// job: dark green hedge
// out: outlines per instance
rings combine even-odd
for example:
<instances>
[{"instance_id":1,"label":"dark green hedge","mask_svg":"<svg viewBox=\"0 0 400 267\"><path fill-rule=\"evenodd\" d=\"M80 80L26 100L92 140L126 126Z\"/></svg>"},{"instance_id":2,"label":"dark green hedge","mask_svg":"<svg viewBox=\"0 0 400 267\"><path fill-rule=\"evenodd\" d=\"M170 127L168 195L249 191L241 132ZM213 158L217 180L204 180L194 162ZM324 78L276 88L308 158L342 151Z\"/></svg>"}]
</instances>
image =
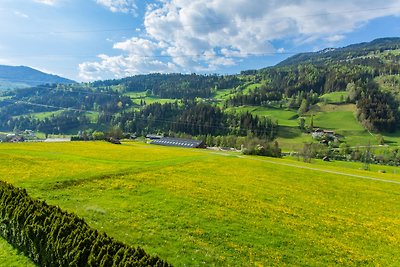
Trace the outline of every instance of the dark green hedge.
<instances>
[{"instance_id":1,"label":"dark green hedge","mask_svg":"<svg viewBox=\"0 0 400 267\"><path fill-rule=\"evenodd\" d=\"M105 234L91 228L84 220L73 214L62 211L59 207L49 205L42 201L32 199L27 193L25 189L19 189L7 183L0 181L0 234L11 244L22 252L40 266L168 266L170 265L156 256L151 256L139 247L135 248L115 240Z\"/></svg>"}]
</instances>

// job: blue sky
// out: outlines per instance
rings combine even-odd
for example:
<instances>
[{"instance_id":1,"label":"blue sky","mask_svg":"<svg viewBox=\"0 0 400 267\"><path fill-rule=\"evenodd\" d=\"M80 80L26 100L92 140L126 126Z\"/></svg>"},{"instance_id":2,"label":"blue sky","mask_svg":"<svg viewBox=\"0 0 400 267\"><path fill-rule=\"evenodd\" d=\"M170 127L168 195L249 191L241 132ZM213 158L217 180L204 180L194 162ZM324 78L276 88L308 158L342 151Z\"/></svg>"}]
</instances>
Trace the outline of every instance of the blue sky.
<instances>
[{"instance_id":1,"label":"blue sky","mask_svg":"<svg viewBox=\"0 0 400 267\"><path fill-rule=\"evenodd\" d=\"M89 81L99 79L119 78L131 75L156 72L167 73L172 72L195 73L236 73L242 70L260 68L272 65L298 52L319 50L328 47L339 47L354 43L369 41L382 37L400 37L400 0L377 1L363 0L256 0L154 0L150 1L128 0L0 0L0 64L30 66L40 70L64 76L79 81Z\"/></svg>"}]
</instances>

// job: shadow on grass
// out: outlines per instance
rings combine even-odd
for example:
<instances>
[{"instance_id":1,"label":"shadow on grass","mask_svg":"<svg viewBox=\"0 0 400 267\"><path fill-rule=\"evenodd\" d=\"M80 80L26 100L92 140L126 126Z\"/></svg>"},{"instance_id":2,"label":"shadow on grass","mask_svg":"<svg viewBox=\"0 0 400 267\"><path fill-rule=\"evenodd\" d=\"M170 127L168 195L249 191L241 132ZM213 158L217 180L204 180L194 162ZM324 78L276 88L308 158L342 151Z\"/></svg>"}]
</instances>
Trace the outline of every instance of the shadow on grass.
<instances>
[{"instance_id":1,"label":"shadow on grass","mask_svg":"<svg viewBox=\"0 0 400 267\"><path fill-rule=\"evenodd\" d=\"M297 120L299 117L299 115L294 115L291 117L287 119L289 120Z\"/></svg>"},{"instance_id":2,"label":"shadow on grass","mask_svg":"<svg viewBox=\"0 0 400 267\"><path fill-rule=\"evenodd\" d=\"M279 130L278 135L279 137L291 139L289 138L296 138L301 136L302 134L301 130L297 127L281 126L279 126Z\"/></svg>"},{"instance_id":3,"label":"shadow on grass","mask_svg":"<svg viewBox=\"0 0 400 267\"><path fill-rule=\"evenodd\" d=\"M393 144L397 144L397 142L395 141L388 140L384 140L384 143L388 145Z\"/></svg>"}]
</instances>

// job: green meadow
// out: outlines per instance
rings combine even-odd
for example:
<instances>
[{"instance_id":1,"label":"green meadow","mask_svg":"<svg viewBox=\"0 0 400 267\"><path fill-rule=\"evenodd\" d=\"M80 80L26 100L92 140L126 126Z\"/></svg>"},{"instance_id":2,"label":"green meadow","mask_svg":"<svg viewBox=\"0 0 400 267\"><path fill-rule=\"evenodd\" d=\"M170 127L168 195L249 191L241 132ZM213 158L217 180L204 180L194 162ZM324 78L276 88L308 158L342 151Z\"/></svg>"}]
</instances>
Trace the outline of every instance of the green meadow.
<instances>
[{"instance_id":1,"label":"green meadow","mask_svg":"<svg viewBox=\"0 0 400 267\"><path fill-rule=\"evenodd\" d=\"M269 117L273 122L277 121L280 126L291 126L291 127L299 125L297 112L294 110L286 109L282 109L274 107L247 106L243 106L241 107L237 107L229 108L225 111L229 112L233 112L242 113L249 112L255 115L260 116L264 116Z\"/></svg>"},{"instance_id":2,"label":"green meadow","mask_svg":"<svg viewBox=\"0 0 400 267\"><path fill-rule=\"evenodd\" d=\"M244 94L248 94L249 93L255 89L260 87L263 85L260 83L249 83L245 88L243 91Z\"/></svg>"},{"instance_id":3,"label":"green meadow","mask_svg":"<svg viewBox=\"0 0 400 267\"><path fill-rule=\"evenodd\" d=\"M293 160L243 156L237 153L232 153L157 146L134 142L128 142L118 145L101 142L72 142L68 143L28 143L0 145L0 171L2 179L24 188L33 196L81 216L93 227L129 244L137 245L177 266L198 266L301 265L314 266L339 265L354 266L358 265L393 266L400 261L400 176L394 171L380 172L373 167L369 172L358 169L355 163L332 164L319 161L309 164Z\"/></svg>"},{"instance_id":4,"label":"green meadow","mask_svg":"<svg viewBox=\"0 0 400 267\"><path fill-rule=\"evenodd\" d=\"M173 102L177 101L175 99L161 98L154 96L148 96L147 97L146 92L127 92L123 95L129 96L135 104L139 105L141 100L146 102L147 105L154 103L160 103L162 104L167 103Z\"/></svg>"},{"instance_id":5,"label":"green meadow","mask_svg":"<svg viewBox=\"0 0 400 267\"><path fill-rule=\"evenodd\" d=\"M366 145L370 144L373 145L377 145L378 141L375 135L366 130L357 119L355 113L357 108L352 104L335 105L329 104L319 104L314 106L307 117L306 123L310 125L311 118L311 114L313 114L313 123L315 128L319 128L333 130L344 137L344 141L351 146Z\"/></svg>"},{"instance_id":6,"label":"green meadow","mask_svg":"<svg viewBox=\"0 0 400 267\"><path fill-rule=\"evenodd\" d=\"M378 138L377 134L366 130L356 118L356 106L353 104L330 104L331 101L337 103L340 96L347 92L337 92L324 95L330 99L327 103L319 103L315 105L304 115L306 126L311 125L311 117L313 117L313 122L314 128L319 128L328 130L332 130L343 136L342 140L351 146L355 146L378 145ZM295 109L287 109L270 106L271 107L247 106L240 106L242 107L228 108L225 112L249 112L255 115L268 117L279 124L279 129L277 140L283 149L289 151L302 149L304 143L313 141L311 134L307 134L299 129L299 118ZM391 146L400 146L400 132L394 133L382 133L385 143Z\"/></svg>"},{"instance_id":7,"label":"green meadow","mask_svg":"<svg viewBox=\"0 0 400 267\"><path fill-rule=\"evenodd\" d=\"M231 89L220 89L216 90L213 97L218 100L220 101L225 100L230 98L228 97L234 96L235 92L235 90L230 88Z\"/></svg>"},{"instance_id":8,"label":"green meadow","mask_svg":"<svg viewBox=\"0 0 400 267\"><path fill-rule=\"evenodd\" d=\"M346 91L337 91L339 92L334 92L325 94L320 97L321 101L327 103L344 103L346 100L348 96L348 92Z\"/></svg>"},{"instance_id":9,"label":"green meadow","mask_svg":"<svg viewBox=\"0 0 400 267\"><path fill-rule=\"evenodd\" d=\"M40 120L54 116L57 116L69 109L59 109L61 110L44 112L39 112L27 114L15 116L14 117L28 116L28 115ZM92 122L97 122L98 118L99 112L93 111L86 111L85 114L90 120Z\"/></svg>"}]
</instances>

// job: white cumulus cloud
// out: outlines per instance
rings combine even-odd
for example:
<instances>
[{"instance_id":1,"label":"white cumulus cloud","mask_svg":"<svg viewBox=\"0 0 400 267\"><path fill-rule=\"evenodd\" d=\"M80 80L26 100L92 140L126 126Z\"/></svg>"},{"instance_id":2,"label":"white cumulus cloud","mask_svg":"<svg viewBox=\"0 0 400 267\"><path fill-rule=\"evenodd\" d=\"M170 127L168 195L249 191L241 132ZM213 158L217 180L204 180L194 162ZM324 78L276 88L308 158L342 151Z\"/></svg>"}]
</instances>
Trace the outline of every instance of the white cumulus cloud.
<instances>
[{"instance_id":1,"label":"white cumulus cloud","mask_svg":"<svg viewBox=\"0 0 400 267\"><path fill-rule=\"evenodd\" d=\"M113 47L121 51L121 57L100 57L98 62L87 62L80 65L82 78L103 78L102 73L116 77L138 73L180 71L184 72L203 71L211 71L239 63L248 56L260 56L286 51L281 47L276 48L272 45L274 41L292 41L292 45L317 42L331 45L343 39L345 35L366 24L371 20L382 17L400 14L400 0L390 0L383 2L368 0L282 0L278 1L264 0L253 1L243 0L160 0L155 3L148 5L144 18L144 30L140 33L141 38L134 37L126 41L115 43ZM125 0L116 1L106 0L96 0L109 8L114 7L116 12L126 6L129 1Z\"/></svg>"},{"instance_id":2,"label":"white cumulus cloud","mask_svg":"<svg viewBox=\"0 0 400 267\"><path fill-rule=\"evenodd\" d=\"M115 12L130 13L136 15L137 6L135 0L96 0L97 3L107 8L112 12L117 13Z\"/></svg>"}]
</instances>

